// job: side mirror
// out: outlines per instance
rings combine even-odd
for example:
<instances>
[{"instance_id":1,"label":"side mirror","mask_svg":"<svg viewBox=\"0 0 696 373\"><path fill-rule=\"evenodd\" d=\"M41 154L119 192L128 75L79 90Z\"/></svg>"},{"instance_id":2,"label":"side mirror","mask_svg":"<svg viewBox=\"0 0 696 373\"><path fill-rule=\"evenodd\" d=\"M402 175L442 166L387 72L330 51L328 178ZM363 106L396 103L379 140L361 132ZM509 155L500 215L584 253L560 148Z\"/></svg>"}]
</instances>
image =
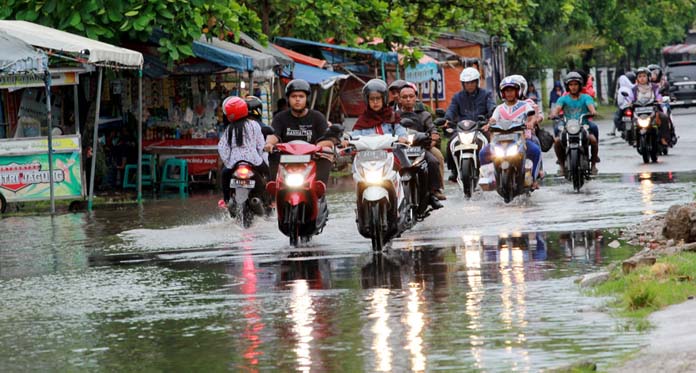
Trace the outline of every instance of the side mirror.
<instances>
[{"instance_id":1,"label":"side mirror","mask_svg":"<svg viewBox=\"0 0 696 373\"><path fill-rule=\"evenodd\" d=\"M416 126L416 122L413 119L409 118L402 118L400 122L401 126L405 127L406 128L412 128Z\"/></svg>"},{"instance_id":2,"label":"side mirror","mask_svg":"<svg viewBox=\"0 0 696 373\"><path fill-rule=\"evenodd\" d=\"M630 95L626 92L624 91L621 92L622 96L627 97Z\"/></svg>"},{"instance_id":3,"label":"side mirror","mask_svg":"<svg viewBox=\"0 0 696 373\"><path fill-rule=\"evenodd\" d=\"M435 114L437 118L444 118L446 113L445 109L439 108L435 110Z\"/></svg>"},{"instance_id":4,"label":"side mirror","mask_svg":"<svg viewBox=\"0 0 696 373\"><path fill-rule=\"evenodd\" d=\"M479 115L477 118L478 121L481 122L487 122L487 120L486 116L482 115Z\"/></svg>"},{"instance_id":5,"label":"side mirror","mask_svg":"<svg viewBox=\"0 0 696 373\"><path fill-rule=\"evenodd\" d=\"M447 122L448 121L444 118L438 118L434 120L433 123L435 126L440 127L444 126Z\"/></svg>"}]
</instances>

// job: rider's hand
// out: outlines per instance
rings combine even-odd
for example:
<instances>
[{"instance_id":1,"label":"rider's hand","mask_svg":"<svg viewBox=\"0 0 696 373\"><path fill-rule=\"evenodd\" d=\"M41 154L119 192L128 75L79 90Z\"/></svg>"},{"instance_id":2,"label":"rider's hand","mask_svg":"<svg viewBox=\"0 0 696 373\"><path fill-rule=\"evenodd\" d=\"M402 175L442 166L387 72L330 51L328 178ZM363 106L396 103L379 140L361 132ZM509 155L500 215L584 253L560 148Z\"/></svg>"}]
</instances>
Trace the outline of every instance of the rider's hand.
<instances>
[{"instance_id":1,"label":"rider's hand","mask_svg":"<svg viewBox=\"0 0 696 373\"><path fill-rule=\"evenodd\" d=\"M349 141L347 140L342 140L341 143L341 147L346 148L350 145Z\"/></svg>"},{"instance_id":2,"label":"rider's hand","mask_svg":"<svg viewBox=\"0 0 696 373\"><path fill-rule=\"evenodd\" d=\"M487 124L481 127L481 131L485 132L489 131L490 127L490 124ZM493 123L495 123L495 120L493 120Z\"/></svg>"},{"instance_id":3,"label":"rider's hand","mask_svg":"<svg viewBox=\"0 0 696 373\"><path fill-rule=\"evenodd\" d=\"M273 151L274 145L269 143L266 143L264 146L264 151L269 153Z\"/></svg>"}]
</instances>

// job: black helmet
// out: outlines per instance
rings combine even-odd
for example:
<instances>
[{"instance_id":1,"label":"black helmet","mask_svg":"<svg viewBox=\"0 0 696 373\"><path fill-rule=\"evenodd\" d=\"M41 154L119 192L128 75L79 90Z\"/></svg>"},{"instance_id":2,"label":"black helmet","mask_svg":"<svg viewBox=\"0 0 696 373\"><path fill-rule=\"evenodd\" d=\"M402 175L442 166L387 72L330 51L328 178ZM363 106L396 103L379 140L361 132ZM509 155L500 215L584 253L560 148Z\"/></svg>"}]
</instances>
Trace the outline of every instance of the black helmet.
<instances>
[{"instance_id":1,"label":"black helmet","mask_svg":"<svg viewBox=\"0 0 696 373\"><path fill-rule=\"evenodd\" d=\"M650 70L651 74L655 74L656 78L658 82L661 80L662 76L662 70L660 66L656 64L652 64L647 66L648 70Z\"/></svg>"},{"instance_id":2,"label":"black helmet","mask_svg":"<svg viewBox=\"0 0 696 373\"><path fill-rule=\"evenodd\" d=\"M636 83L636 75L633 71L629 71L624 74L627 78L628 78L632 85Z\"/></svg>"},{"instance_id":3,"label":"black helmet","mask_svg":"<svg viewBox=\"0 0 696 373\"><path fill-rule=\"evenodd\" d=\"M398 79L389 84L388 89L390 91L395 90L400 91L403 87L409 85L407 84L409 83L404 80Z\"/></svg>"},{"instance_id":4,"label":"black helmet","mask_svg":"<svg viewBox=\"0 0 696 373\"><path fill-rule=\"evenodd\" d=\"M636 73L636 77L641 74L646 74L646 75L649 79L650 75L650 70L646 67L641 67L637 69L635 73Z\"/></svg>"},{"instance_id":5,"label":"black helmet","mask_svg":"<svg viewBox=\"0 0 696 373\"><path fill-rule=\"evenodd\" d=\"M383 104L386 105L387 103L387 95L388 89L387 85L383 80L379 79L372 79L366 83L362 91L365 103L369 105L369 93L376 92L380 93L383 99Z\"/></svg>"},{"instance_id":6,"label":"black helmet","mask_svg":"<svg viewBox=\"0 0 696 373\"><path fill-rule=\"evenodd\" d=\"M258 97L254 96L249 96L245 99L246 105L247 103L249 115L259 118L263 117L262 116L263 105L261 100Z\"/></svg>"},{"instance_id":7,"label":"black helmet","mask_svg":"<svg viewBox=\"0 0 696 373\"><path fill-rule=\"evenodd\" d=\"M298 91L305 92L308 99L311 94L311 89L310 85L306 80L300 79L294 79L288 83L285 90L285 94L286 98L290 96L291 93Z\"/></svg>"},{"instance_id":8,"label":"black helmet","mask_svg":"<svg viewBox=\"0 0 696 373\"><path fill-rule=\"evenodd\" d=\"M564 80L564 83L566 91L569 91L569 83L573 81L575 81L579 83L581 89L584 85L584 80L581 74L577 72L573 71L567 74Z\"/></svg>"}]
</instances>

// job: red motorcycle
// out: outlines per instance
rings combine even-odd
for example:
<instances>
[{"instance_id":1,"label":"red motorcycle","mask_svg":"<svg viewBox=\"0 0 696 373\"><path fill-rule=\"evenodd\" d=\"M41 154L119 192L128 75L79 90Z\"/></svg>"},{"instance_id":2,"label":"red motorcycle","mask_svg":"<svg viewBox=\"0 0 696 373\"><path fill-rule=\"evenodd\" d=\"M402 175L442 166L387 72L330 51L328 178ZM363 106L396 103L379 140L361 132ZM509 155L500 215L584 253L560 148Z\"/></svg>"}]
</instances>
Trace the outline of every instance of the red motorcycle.
<instances>
[{"instance_id":1,"label":"red motorcycle","mask_svg":"<svg viewBox=\"0 0 696 373\"><path fill-rule=\"evenodd\" d=\"M265 188L271 195L275 195L278 217L279 230L289 237L290 245L297 246L299 242L308 242L313 235L321 233L328 219L328 208L324 196L327 187L323 182L316 179L317 164L316 159L325 153L322 147L304 142L297 141L275 145L275 151L281 153L276 180L268 183Z\"/></svg>"}]
</instances>

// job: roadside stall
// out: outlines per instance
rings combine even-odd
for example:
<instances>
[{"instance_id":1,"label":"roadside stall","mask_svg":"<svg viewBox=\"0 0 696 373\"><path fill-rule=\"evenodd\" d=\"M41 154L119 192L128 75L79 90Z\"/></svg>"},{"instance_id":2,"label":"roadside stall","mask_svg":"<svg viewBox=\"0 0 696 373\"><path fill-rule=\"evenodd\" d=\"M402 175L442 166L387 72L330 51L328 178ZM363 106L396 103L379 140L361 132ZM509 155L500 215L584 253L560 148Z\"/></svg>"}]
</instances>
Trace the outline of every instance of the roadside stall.
<instances>
[{"instance_id":1,"label":"roadside stall","mask_svg":"<svg viewBox=\"0 0 696 373\"><path fill-rule=\"evenodd\" d=\"M0 21L0 30L28 44L46 51L49 56L72 62L96 67L98 71L97 94L92 148L95 153L91 158L91 166L88 207L91 211L94 192L94 181L96 160L98 125L100 121L100 108L102 89L102 76L104 67L117 70L122 69L137 69L139 78L142 78L143 57L140 53L129 50L51 28L25 21ZM60 139L58 150L79 154L81 149L75 148L75 144L81 144L79 133L76 138ZM46 152L50 161L53 151L52 131L48 131L47 142L47 149L40 148L37 153ZM138 154L138 200L141 201L141 154ZM142 107L138 109L138 145L142 140ZM50 189L54 189L52 164L49 160L49 179ZM29 142L25 148L35 146L40 142ZM50 94L47 94L47 107L50 107ZM53 196L51 196L51 211L54 212ZM82 180L82 174L79 170L77 180ZM51 117L51 110L47 109L47 118ZM72 166L78 164L78 158L73 160ZM80 182L80 196L84 193ZM52 123L50 118L47 123Z\"/></svg>"}]
</instances>

